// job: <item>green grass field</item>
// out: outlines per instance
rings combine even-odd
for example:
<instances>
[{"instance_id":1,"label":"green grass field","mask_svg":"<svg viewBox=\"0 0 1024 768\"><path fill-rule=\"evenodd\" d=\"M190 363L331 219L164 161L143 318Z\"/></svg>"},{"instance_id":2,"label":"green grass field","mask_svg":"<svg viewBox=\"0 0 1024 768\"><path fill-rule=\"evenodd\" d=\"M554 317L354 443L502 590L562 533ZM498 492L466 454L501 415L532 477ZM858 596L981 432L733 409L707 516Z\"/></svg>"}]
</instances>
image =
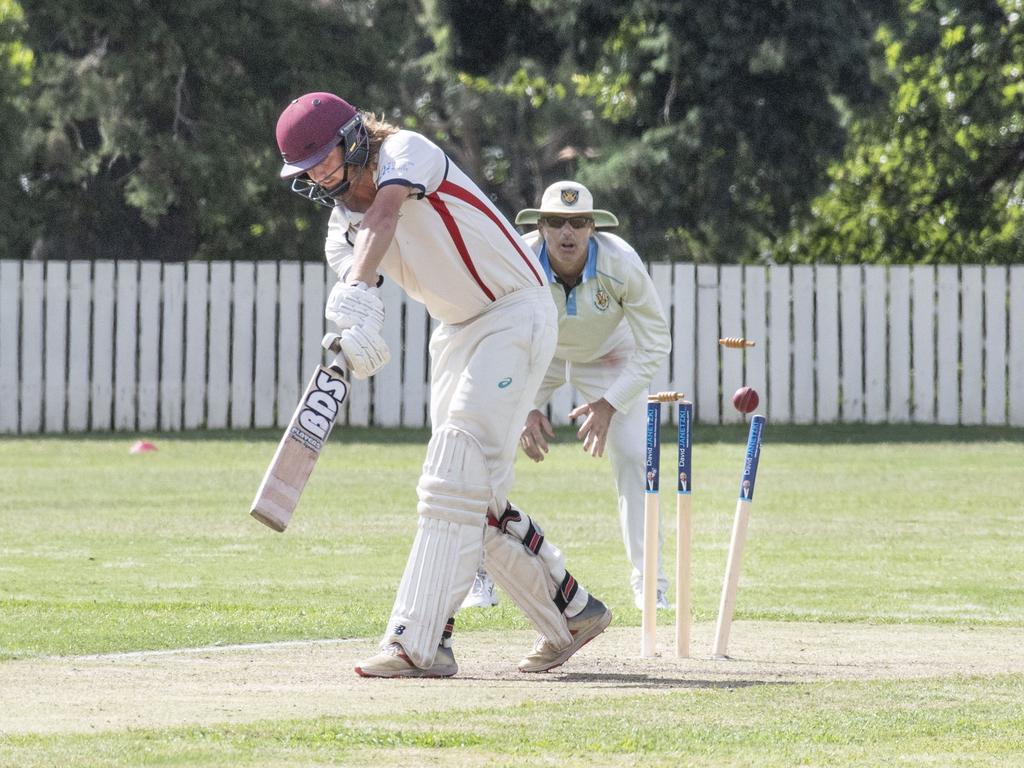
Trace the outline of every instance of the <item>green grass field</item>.
<instances>
[{"instance_id":1,"label":"green grass field","mask_svg":"<svg viewBox=\"0 0 1024 768\"><path fill-rule=\"evenodd\" d=\"M287 534L274 534L248 517L247 510L279 433L155 436L158 454L128 455L133 436L0 440L0 668L36 658L320 638L375 638L385 623L415 527L415 487L427 434L339 429L325 452ZM1024 664L1011 674L752 686L668 686L610 700L577 697L569 680L562 701L379 715L194 726L103 730L92 734L0 733L0 765L156 765L225 766L406 764L485 765L1024 765ZM977 428L777 428L767 425L736 614L737 621L942 625L1011 631L1024 621L1024 433L1020 430ZM564 550L573 573L614 609L618 627L639 627L640 613L633 607L608 465L588 457L564 433L543 465L520 460L514 500L543 523L548 537ZM694 449L694 619L706 623L715 617L744 448L744 428L697 428ZM495 610L463 612L456 637L528 628L506 598ZM664 494L667 567L672 572L675 504ZM18 692L0 689L2 707L18 707ZM661 627L673 626L673 612L658 616ZM664 450L666 472L675 457Z\"/></svg>"}]
</instances>

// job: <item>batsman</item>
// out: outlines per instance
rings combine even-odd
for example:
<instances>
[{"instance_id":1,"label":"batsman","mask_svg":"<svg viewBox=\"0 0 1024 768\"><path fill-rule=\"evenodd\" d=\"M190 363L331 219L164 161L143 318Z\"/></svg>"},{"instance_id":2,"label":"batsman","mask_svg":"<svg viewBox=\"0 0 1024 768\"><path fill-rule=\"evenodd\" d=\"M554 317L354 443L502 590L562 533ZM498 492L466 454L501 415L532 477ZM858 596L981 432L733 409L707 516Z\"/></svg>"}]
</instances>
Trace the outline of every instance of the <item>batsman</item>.
<instances>
[{"instance_id":1,"label":"batsman","mask_svg":"<svg viewBox=\"0 0 1024 768\"><path fill-rule=\"evenodd\" d=\"M358 664L355 671L365 677L448 677L458 672L450 637L455 612L471 586L483 548L488 570L541 634L536 644L518 664L522 672L541 672L559 666L609 625L612 613L567 573L561 552L545 539L539 525L508 501L519 432L555 350L558 316L534 253L482 191L439 147L420 134L396 128L331 93L317 92L296 98L279 116L275 136L285 164L280 174L296 192L331 209L326 246L326 260L339 278L327 301L326 315L340 337L337 341L354 377L372 377L391 357L381 333L386 309L378 293L384 275L397 283L440 323L430 338L431 435L417 489L418 528L379 652Z\"/></svg>"}]
</instances>

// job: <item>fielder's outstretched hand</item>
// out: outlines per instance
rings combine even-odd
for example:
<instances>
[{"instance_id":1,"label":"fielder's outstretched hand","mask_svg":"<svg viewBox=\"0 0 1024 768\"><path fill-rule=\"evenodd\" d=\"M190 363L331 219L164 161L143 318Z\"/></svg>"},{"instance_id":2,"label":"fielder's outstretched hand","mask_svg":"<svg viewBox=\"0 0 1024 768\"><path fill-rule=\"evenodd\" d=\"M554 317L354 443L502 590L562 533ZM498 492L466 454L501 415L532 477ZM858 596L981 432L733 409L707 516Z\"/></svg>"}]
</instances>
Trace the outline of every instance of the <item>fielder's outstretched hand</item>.
<instances>
[{"instance_id":1,"label":"fielder's outstretched hand","mask_svg":"<svg viewBox=\"0 0 1024 768\"><path fill-rule=\"evenodd\" d=\"M544 455L549 449L545 434L550 438L554 438L555 434L551 423L541 411L534 409L528 415L520 439L521 446L527 456L536 462L543 461Z\"/></svg>"},{"instance_id":2,"label":"fielder's outstretched hand","mask_svg":"<svg viewBox=\"0 0 1024 768\"><path fill-rule=\"evenodd\" d=\"M569 418L573 420L581 416L586 416L585 421L576 434L583 442L583 450L595 457L603 456L604 449L611 419L616 410L606 399L602 398L596 401L579 406L569 413Z\"/></svg>"}]
</instances>

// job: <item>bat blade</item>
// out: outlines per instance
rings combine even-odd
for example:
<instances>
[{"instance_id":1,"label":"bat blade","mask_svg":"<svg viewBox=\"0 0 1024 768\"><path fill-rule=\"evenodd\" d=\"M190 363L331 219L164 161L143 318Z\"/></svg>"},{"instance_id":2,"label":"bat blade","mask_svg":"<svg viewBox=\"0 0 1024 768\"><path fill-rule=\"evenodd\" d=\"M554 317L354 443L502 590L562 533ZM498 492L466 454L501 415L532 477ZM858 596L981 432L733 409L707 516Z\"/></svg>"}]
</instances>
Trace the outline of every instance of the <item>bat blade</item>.
<instances>
[{"instance_id":1,"label":"bat blade","mask_svg":"<svg viewBox=\"0 0 1024 768\"><path fill-rule=\"evenodd\" d=\"M320 365L315 371L278 446L251 505L250 515L277 532L283 532L289 524L296 506L349 391L348 384L339 371Z\"/></svg>"}]
</instances>

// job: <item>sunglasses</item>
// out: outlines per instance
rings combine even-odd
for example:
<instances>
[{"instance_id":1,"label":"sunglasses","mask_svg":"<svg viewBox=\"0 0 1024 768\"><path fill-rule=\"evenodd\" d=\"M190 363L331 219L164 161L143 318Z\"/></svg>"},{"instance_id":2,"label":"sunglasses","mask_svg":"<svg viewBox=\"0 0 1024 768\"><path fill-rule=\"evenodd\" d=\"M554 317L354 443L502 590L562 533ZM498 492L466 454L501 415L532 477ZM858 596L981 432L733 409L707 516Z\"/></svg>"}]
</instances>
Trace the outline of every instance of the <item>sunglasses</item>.
<instances>
[{"instance_id":1,"label":"sunglasses","mask_svg":"<svg viewBox=\"0 0 1024 768\"><path fill-rule=\"evenodd\" d=\"M540 223L550 228L561 229L567 221L573 229L583 229L593 224L594 220L592 218L583 216L573 217L548 216L540 218Z\"/></svg>"}]
</instances>

